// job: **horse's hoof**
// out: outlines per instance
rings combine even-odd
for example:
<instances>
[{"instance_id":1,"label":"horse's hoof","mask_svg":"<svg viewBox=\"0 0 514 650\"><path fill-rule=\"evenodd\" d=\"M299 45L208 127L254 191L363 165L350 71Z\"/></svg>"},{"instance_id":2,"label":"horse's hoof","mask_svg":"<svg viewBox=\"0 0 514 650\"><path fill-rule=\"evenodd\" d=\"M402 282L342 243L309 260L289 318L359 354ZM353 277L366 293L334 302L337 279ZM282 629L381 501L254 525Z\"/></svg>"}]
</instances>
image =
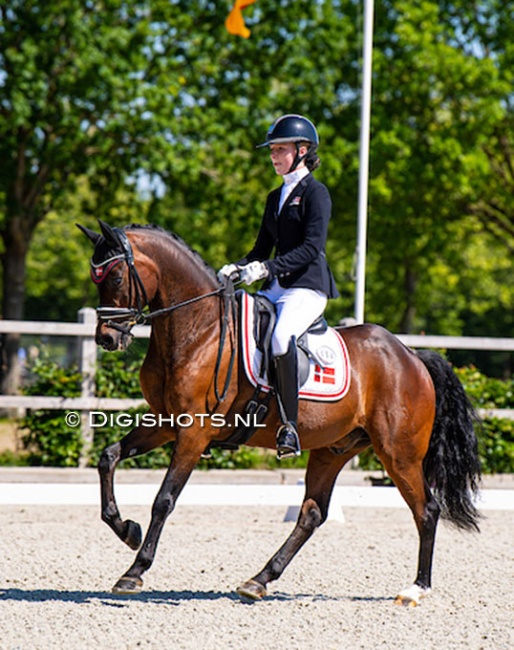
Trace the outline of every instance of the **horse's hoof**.
<instances>
[{"instance_id":1,"label":"horse's hoof","mask_svg":"<svg viewBox=\"0 0 514 650\"><path fill-rule=\"evenodd\" d=\"M118 580L111 591L115 594L122 594L131 595L138 594L142 591L143 581L139 578L135 578L128 576L124 576Z\"/></svg>"},{"instance_id":2,"label":"horse's hoof","mask_svg":"<svg viewBox=\"0 0 514 650\"><path fill-rule=\"evenodd\" d=\"M431 590L430 588L424 588L417 585L413 585L413 586L400 592L396 597L394 603L401 606L413 608L419 605L421 599L429 594Z\"/></svg>"},{"instance_id":3,"label":"horse's hoof","mask_svg":"<svg viewBox=\"0 0 514 650\"><path fill-rule=\"evenodd\" d=\"M125 535L123 541L133 550L138 550L141 545L142 541L142 533L141 526L137 523L131 520L127 520L125 523Z\"/></svg>"},{"instance_id":4,"label":"horse's hoof","mask_svg":"<svg viewBox=\"0 0 514 650\"><path fill-rule=\"evenodd\" d=\"M397 595L394 601L394 604L400 606L413 608L418 606L418 601L414 600L411 598L403 596L399 594L400 595Z\"/></svg>"},{"instance_id":5,"label":"horse's hoof","mask_svg":"<svg viewBox=\"0 0 514 650\"><path fill-rule=\"evenodd\" d=\"M267 595L267 591L263 585L254 580L249 580L237 588L237 593L241 596L248 599L255 601L260 600Z\"/></svg>"}]
</instances>

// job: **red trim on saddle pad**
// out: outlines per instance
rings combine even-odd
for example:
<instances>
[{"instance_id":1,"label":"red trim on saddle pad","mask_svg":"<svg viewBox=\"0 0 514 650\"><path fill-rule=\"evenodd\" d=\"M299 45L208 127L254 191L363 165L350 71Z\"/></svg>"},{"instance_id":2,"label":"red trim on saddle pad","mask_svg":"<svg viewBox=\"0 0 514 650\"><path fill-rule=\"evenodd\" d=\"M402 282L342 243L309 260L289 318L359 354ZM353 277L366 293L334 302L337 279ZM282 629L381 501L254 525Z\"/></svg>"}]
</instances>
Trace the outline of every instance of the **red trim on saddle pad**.
<instances>
[{"instance_id":1,"label":"red trim on saddle pad","mask_svg":"<svg viewBox=\"0 0 514 650\"><path fill-rule=\"evenodd\" d=\"M298 392L300 398L318 401L336 401L344 397L350 388L350 363L347 347L341 335L334 328L329 328L327 332L321 335L309 335L309 344L314 354L319 350L320 361L328 360L322 364L311 360L308 379ZM257 349L253 334L253 297L246 293L242 295L241 306L241 335L242 355L246 376L253 386L260 385L264 392L269 392L270 386L266 377L260 380L255 369L260 367L260 361L261 353Z\"/></svg>"}]
</instances>

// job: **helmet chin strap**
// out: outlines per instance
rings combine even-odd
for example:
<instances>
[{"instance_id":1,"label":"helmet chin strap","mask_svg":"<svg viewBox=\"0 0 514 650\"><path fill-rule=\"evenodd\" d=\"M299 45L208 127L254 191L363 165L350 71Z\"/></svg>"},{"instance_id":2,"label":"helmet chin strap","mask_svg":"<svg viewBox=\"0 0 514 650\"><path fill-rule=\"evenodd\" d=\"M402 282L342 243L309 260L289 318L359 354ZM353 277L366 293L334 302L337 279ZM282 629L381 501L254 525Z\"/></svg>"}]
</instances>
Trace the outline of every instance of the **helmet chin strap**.
<instances>
[{"instance_id":1,"label":"helmet chin strap","mask_svg":"<svg viewBox=\"0 0 514 650\"><path fill-rule=\"evenodd\" d=\"M296 153L295 158L290 168L287 173L290 173L294 171L301 162L305 159L308 154L308 149L307 151L304 155L300 155L300 143L296 142L295 141Z\"/></svg>"}]
</instances>

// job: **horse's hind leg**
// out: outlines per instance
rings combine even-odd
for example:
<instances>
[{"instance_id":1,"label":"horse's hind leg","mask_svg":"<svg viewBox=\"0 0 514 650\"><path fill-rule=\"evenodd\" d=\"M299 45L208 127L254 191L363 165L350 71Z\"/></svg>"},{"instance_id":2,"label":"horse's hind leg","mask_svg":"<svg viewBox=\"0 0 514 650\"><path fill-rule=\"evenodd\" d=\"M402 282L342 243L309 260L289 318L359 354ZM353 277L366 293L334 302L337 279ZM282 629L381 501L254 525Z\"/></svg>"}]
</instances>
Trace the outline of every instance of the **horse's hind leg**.
<instances>
[{"instance_id":1,"label":"horse's hind leg","mask_svg":"<svg viewBox=\"0 0 514 650\"><path fill-rule=\"evenodd\" d=\"M270 559L261 572L240 586L237 591L241 596L254 600L259 600L266 595L266 587L268 582L277 580L297 553L314 532L327 518L329 504L336 478L343 466L354 456L370 444L366 442L359 447L354 447L344 454L338 455L326 448L311 451L306 474L306 490L298 520L291 534L283 545Z\"/></svg>"},{"instance_id":2,"label":"horse's hind leg","mask_svg":"<svg viewBox=\"0 0 514 650\"><path fill-rule=\"evenodd\" d=\"M101 489L101 516L103 521L108 524L118 537L132 549L137 550L141 544L142 534L140 525L131 520L122 520L116 501L114 493L114 471L121 460L146 453L165 443L170 437L169 431L156 427L140 427L135 428L120 441L108 446L102 453L98 467Z\"/></svg>"},{"instance_id":3,"label":"horse's hind leg","mask_svg":"<svg viewBox=\"0 0 514 650\"><path fill-rule=\"evenodd\" d=\"M418 567L416 578L412 586L400 592L394 602L398 604L413 607L419 604L420 599L429 594L431 590L431 580L432 564L436 530L440 512L440 508L425 479L421 460L409 463L406 458L394 462L390 460L381 458L389 475L407 503L413 514L419 537Z\"/></svg>"}]
</instances>

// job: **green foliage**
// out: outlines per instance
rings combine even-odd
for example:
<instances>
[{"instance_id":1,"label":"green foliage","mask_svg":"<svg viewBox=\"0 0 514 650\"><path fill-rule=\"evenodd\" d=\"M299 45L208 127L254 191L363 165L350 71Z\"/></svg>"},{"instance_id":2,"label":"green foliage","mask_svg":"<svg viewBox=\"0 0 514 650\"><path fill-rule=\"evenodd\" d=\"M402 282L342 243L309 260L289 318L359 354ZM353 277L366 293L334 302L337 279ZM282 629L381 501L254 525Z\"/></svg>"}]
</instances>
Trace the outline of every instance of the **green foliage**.
<instances>
[{"instance_id":1,"label":"green foliage","mask_svg":"<svg viewBox=\"0 0 514 650\"><path fill-rule=\"evenodd\" d=\"M197 466L200 469L287 469L293 468L295 469L306 468L308 460L308 452L303 452L299 458L278 460L274 451L242 446L236 451L223 450L214 448L211 453L212 458L208 459L202 459Z\"/></svg>"},{"instance_id":2,"label":"green foliage","mask_svg":"<svg viewBox=\"0 0 514 650\"><path fill-rule=\"evenodd\" d=\"M514 382L513 378L506 380L492 379L487 377L476 368L474 366L454 369L457 375L465 388L466 392L476 408L491 409L505 409L514 408Z\"/></svg>"},{"instance_id":3,"label":"green foliage","mask_svg":"<svg viewBox=\"0 0 514 650\"><path fill-rule=\"evenodd\" d=\"M494 200L495 196L479 178L501 177L489 162L499 148L494 131L508 120L510 100L504 101L512 86L504 69L492 53L491 39L495 39L501 20L493 17L493 8L500 10L496 2L484 2L479 10L468 11L463 3L423 2L406 2L383 2L378 10L375 37L373 103L373 142L371 153L370 210L369 218L368 319L381 322L394 331L439 331L446 334L475 333L466 329L470 309L482 309L481 326L487 329L485 302L478 307L478 294L487 295L486 282L491 276L480 271L482 257L463 260L467 247L484 235L484 224L477 225L472 206L481 192L481 200ZM488 273L494 274L499 260L504 259L504 244L489 244ZM513 134L508 126L501 132ZM512 209L504 211L513 218Z\"/></svg>"},{"instance_id":4,"label":"green foliage","mask_svg":"<svg viewBox=\"0 0 514 650\"><path fill-rule=\"evenodd\" d=\"M68 411L50 410L33 410L29 409L20 422L20 429L28 431L22 437L22 444L27 451L29 464L36 465L60 466L69 467L77 465L82 446L80 434L80 428L73 428L66 424L65 417ZM31 372L34 378L24 391L28 395L47 395L67 397L75 397L80 396L80 388L81 376L77 370L69 370L44 358L35 360L31 368Z\"/></svg>"},{"instance_id":5,"label":"green foliage","mask_svg":"<svg viewBox=\"0 0 514 650\"><path fill-rule=\"evenodd\" d=\"M511 420L495 418L486 418L478 435L479 445L479 452L483 470L484 473L514 473L514 422Z\"/></svg>"},{"instance_id":6,"label":"green foliage","mask_svg":"<svg viewBox=\"0 0 514 650\"><path fill-rule=\"evenodd\" d=\"M28 454L28 463L35 465L64 466L77 466L82 446L80 427L71 427L66 424L66 415L69 411L51 410L29 410L26 415L20 422L20 429L27 432L22 436L22 443ZM139 374L140 360L129 356L104 353L96 377L97 397L126 397L141 398L139 383ZM75 369L62 367L44 357L32 363L30 370L33 379L23 391L28 395L46 395L66 397L80 397L81 374ZM91 463L96 466L101 452L107 445L119 440L126 431L109 422L106 426L96 427L91 456ZM160 467L169 465L170 453L168 449L155 451L143 457L125 461L126 467ZM148 409L132 409L126 413L132 418Z\"/></svg>"},{"instance_id":7,"label":"green foliage","mask_svg":"<svg viewBox=\"0 0 514 650\"><path fill-rule=\"evenodd\" d=\"M495 417L486 417L477 429L480 456L484 473L501 473L514 472L514 421ZM502 380L488 378L473 367L456 369L456 373L462 382L468 395L476 408L489 409L514 409L514 379Z\"/></svg>"},{"instance_id":8,"label":"green foliage","mask_svg":"<svg viewBox=\"0 0 514 650\"><path fill-rule=\"evenodd\" d=\"M31 465L27 454L15 452L11 450L5 450L2 452L0 452L0 466L7 466L11 467L18 466L26 466Z\"/></svg>"},{"instance_id":9,"label":"green foliage","mask_svg":"<svg viewBox=\"0 0 514 650\"><path fill-rule=\"evenodd\" d=\"M197 469L254 469L266 467L268 466L265 452L256 448L242 447L235 452L213 448L211 452L211 458L207 459L201 459L197 465Z\"/></svg>"},{"instance_id":10,"label":"green foliage","mask_svg":"<svg viewBox=\"0 0 514 650\"><path fill-rule=\"evenodd\" d=\"M370 447L359 454L359 468L363 470L372 471L380 470L385 471L383 465L374 452Z\"/></svg>"},{"instance_id":11,"label":"green foliage","mask_svg":"<svg viewBox=\"0 0 514 650\"><path fill-rule=\"evenodd\" d=\"M20 427L28 432L21 438L29 456L21 461L39 465L76 466L81 450L80 429L68 427L65 422L65 411L29 410L20 423ZM514 421L493 417L485 419L477 429L481 462L484 473L514 472ZM97 396L102 397L140 397L139 378L140 359L117 353L102 353L102 360L97 375ZM514 380L488 379L473 366L455 370L474 406L487 409L514 408ZM306 467L309 453L303 453L299 459L277 461L275 454L244 446L236 452L212 449L212 459L202 459L197 466L202 469L289 468ZM34 378L26 390L27 395L60 395L64 397L74 397L80 395L80 375L75 369L65 369L43 358L35 361L30 369ZM96 466L102 451L106 446L119 440L130 428L124 429L113 413L113 421L95 429L94 443L90 463ZM125 460L122 465L126 467L155 468L169 466L173 446L169 444L146 455ZM367 470L383 469L372 450L367 450L359 455L360 467ZM129 426L137 416L147 412L145 408L128 410L123 426Z\"/></svg>"},{"instance_id":12,"label":"green foliage","mask_svg":"<svg viewBox=\"0 0 514 650\"><path fill-rule=\"evenodd\" d=\"M57 320L72 321L76 320L78 310L84 306L96 305L98 299L96 287L90 280L89 263L92 252L92 243L80 233L74 224L79 223L92 229L98 228L97 222L93 215L97 204L97 198L84 177L77 181L74 192L57 202L56 209L51 211L36 227L27 259L27 300L25 308L25 317L30 320ZM118 191L113 198L114 206L104 208L101 217L111 224L121 226L134 221L145 223L143 203L135 199L131 191Z\"/></svg>"},{"instance_id":13,"label":"green foliage","mask_svg":"<svg viewBox=\"0 0 514 650\"><path fill-rule=\"evenodd\" d=\"M102 351L99 361L97 374L95 378L96 384L96 394L98 397L115 398L141 398L141 391L139 379L139 371L142 359L137 357L129 356L128 352L121 354L118 352L108 352Z\"/></svg>"},{"instance_id":14,"label":"green foliage","mask_svg":"<svg viewBox=\"0 0 514 650\"><path fill-rule=\"evenodd\" d=\"M253 35L247 40L229 35L223 25L230 5L199 0L130 0L122 4L53 0L43 3L15 0L1 16L0 82L4 99L0 116L0 160L11 161L0 169L0 227L17 221L12 231L34 239L29 259L27 311L31 318L73 318L77 308L95 299L87 275L88 244L72 224L72 218L94 227L95 216L116 224L152 221L178 233L216 268L245 254L255 238L266 194L277 182L265 151L253 149L277 114L289 111L306 113L320 127L322 167L315 174L330 188L334 206L327 253L342 296L326 310L331 323L353 313L354 287L351 277L356 235L358 157L361 95L362 5L351 0L290 1L260 0L244 13ZM488 332L492 324L503 337L511 332L514 297L505 255L514 233L512 161L514 134L511 93L514 65L512 3L488 0L477 5L464 2L386 0L376 5L367 272L367 319L399 331L473 335ZM17 252L5 233L4 249ZM10 279L5 285L7 293L19 286Z\"/></svg>"}]
</instances>

